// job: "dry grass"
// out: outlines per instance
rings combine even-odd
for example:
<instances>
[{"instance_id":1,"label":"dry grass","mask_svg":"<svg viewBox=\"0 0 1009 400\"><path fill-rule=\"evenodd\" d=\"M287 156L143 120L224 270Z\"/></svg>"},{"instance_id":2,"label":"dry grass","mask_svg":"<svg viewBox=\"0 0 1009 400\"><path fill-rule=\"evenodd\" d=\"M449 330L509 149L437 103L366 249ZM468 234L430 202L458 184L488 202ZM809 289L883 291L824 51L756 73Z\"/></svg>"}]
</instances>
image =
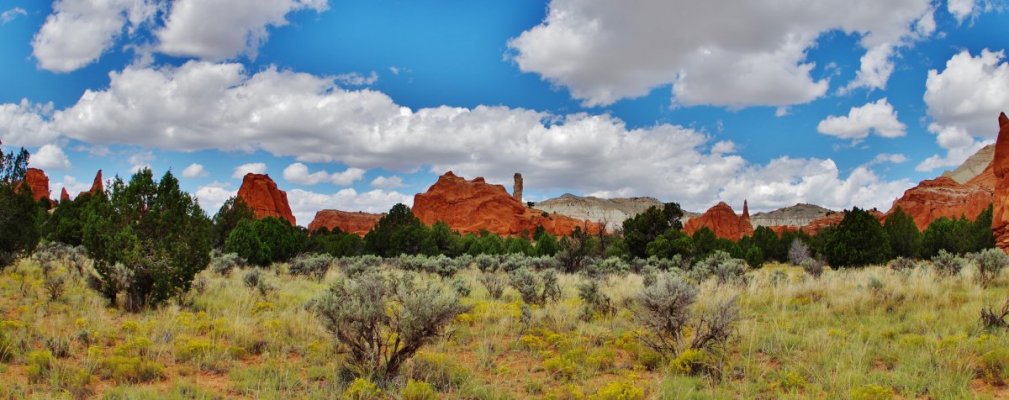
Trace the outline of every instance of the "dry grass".
<instances>
[{"instance_id":1,"label":"dry grass","mask_svg":"<svg viewBox=\"0 0 1009 400\"><path fill-rule=\"evenodd\" d=\"M463 301L474 309L458 318L446 336L423 351L405 370L406 377L384 389L389 398L398 398L407 377L432 384L442 398L470 399L515 398L602 398L619 392L634 399L639 388L645 398L1005 398L1009 372L1009 335L1003 331L985 331L977 320L983 306L1002 305L1009 293L1004 277L983 289L974 281L971 267L960 276L940 277L925 266L899 272L882 267L827 272L815 280L794 266L774 265L750 273L748 284L719 285L711 279L700 286L699 311L736 296L745 318L718 367L720 380L709 374L683 375L638 342L631 304L644 285L640 275L610 276L601 281L602 290L618 311L586 321L576 287L587 277L561 275L562 300L524 311L518 293L508 287L500 300L490 299L474 268L459 273L472 291ZM243 270L224 277L206 271L200 274L204 290L159 309L132 315L110 307L77 276L60 267L67 277L65 293L54 301L49 298L39 266L30 260L0 273L0 398L335 398L347 392L351 379L341 374L341 355L306 304L325 290L341 273L332 270L322 281L287 275L283 265L262 275L275 289L263 294L242 284ZM45 351L53 355L51 364L43 368ZM10 349L10 358L3 362L3 348Z\"/></svg>"}]
</instances>

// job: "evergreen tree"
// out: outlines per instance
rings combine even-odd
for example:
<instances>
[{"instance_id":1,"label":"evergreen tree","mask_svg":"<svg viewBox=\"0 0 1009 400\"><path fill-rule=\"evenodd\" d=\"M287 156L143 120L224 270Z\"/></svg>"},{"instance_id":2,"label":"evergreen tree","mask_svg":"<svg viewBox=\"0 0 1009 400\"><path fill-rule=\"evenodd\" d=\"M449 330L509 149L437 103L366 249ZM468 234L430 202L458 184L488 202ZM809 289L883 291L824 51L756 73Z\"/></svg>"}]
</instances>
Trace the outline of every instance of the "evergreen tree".
<instances>
[{"instance_id":1,"label":"evergreen tree","mask_svg":"<svg viewBox=\"0 0 1009 400\"><path fill-rule=\"evenodd\" d=\"M554 256L559 250L559 245L555 237L545 232L536 237L535 251L533 252L538 256Z\"/></svg>"},{"instance_id":2,"label":"evergreen tree","mask_svg":"<svg viewBox=\"0 0 1009 400\"><path fill-rule=\"evenodd\" d=\"M418 254L425 254L436 251L431 249L432 242L428 240L428 229L412 213L408 206L401 204L395 204L389 213L381 218L376 225L364 238L366 253L387 257L394 257L403 254L413 255Z\"/></svg>"},{"instance_id":3,"label":"evergreen tree","mask_svg":"<svg viewBox=\"0 0 1009 400\"><path fill-rule=\"evenodd\" d=\"M752 238L752 245L760 250L760 265L749 264L755 268L762 264L764 259L768 259L780 262L784 261L786 251L782 249L781 241L776 233L766 226L758 226L754 231ZM746 252L747 260L749 261L750 252L748 248Z\"/></svg>"},{"instance_id":4,"label":"evergreen tree","mask_svg":"<svg viewBox=\"0 0 1009 400\"><path fill-rule=\"evenodd\" d=\"M149 168L134 174L128 185L117 177L111 186L108 198L100 192L86 210L84 218L83 242L95 264L98 275L98 289L111 301L115 302L118 293L124 292L126 296L123 305L128 311L137 311L148 306L155 306L175 295L188 291L194 276L209 263L212 223L192 197L180 189L178 182L170 172L165 173L160 182L155 182Z\"/></svg>"},{"instance_id":5,"label":"evergreen tree","mask_svg":"<svg viewBox=\"0 0 1009 400\"><path fill-rule=\"evenodd\" d=\"M911 258L917 258L920 251L921 243L921 235L913 219L900 208L898 207L886 218L883 227L890 244L893 256Z\"/></svg>"},{"instance_id":6,"label":"evergreen tree","mask_svg":"<svg viewBox=\"0 0 1009 400\"><path fill-rule=\"evenodd\" d=\"M647 248L648 244L671 229L680 230L682 226L680 219L683 215L683 211L677 203L666 203L663 208L651 207L644 212L624 221L623 228L624 242L631 256L641 258L647 257Z\"/></svg>"},{"instance_id":7,"label":"evergreen tree","mask_svg":"<svg viewBox=\"0 0 1009 400\"><path fill-rule=\"evenodd\" d=\"M270 249L270 261L275 262L283 262L291 259L300 252L304 239L304 233L300 232L297 228L290 225L288 220L276 217L267 217L256 220L253 224L255 232L262 244Z\"/></svg>"},{"instance_id":8,"label":"evergreen tree","mask_svg":"<svg viewBox=\"0 0 1009 400\"><path fill-rule=\"evenodd\" d=\"M213 218L214 230L213 234L215 247L222 247L233 229L243 220L253 221L254 217L254 213L252 209L248 207L242 199L234 196L225 201Z\"/></svg>"},{"instance_id":9,"label":"evergreen tree","mask_svg":"<svg viewBox=\"0 0 1009 400\"><path fill-rule=\"evenodd\" d=\"M242 220L230 232L224 244L224 251L227 253L233 253L237 254L251 264L261 266L267 266L271 264L273 258L271 248L259 238L254 222L247 220Z\"/></svg>"},{"instance_id":10,"label":"evergreen tree","mask_svg":"<svg viewBox=\"0 0 1009 400\"><path fill-rule=\"evenodd\" d=\"M986 249L995 247L995 241L992 230L993 206L991 204L977 216L971 226L971 233L970 233L972 245L971 252L977 252Z\"/></svg>"},{"instance_id":11,"label":"evergreen tree","mask_svg":"<svg viewBox=\"0 0 1009 400\"><path fill-rule=\"evenodd\" d=\"M668 259L676 255L686 258L691 256L694 252L693 243L691 237L681 230L670 229L664 234L660 236L647 245L647 256Z\"/></svg>"},{"instance_id":12,"label":"evergreen tree","mask_svg":"<svg viewBox=\"0 0 1009 400\"><path fill-rule=\"evenodd\" d=\"M890 247L882 226L876 218L867 211L855 207L850 211L845 211L844 218L830 237L825 250L828 261L833 267L841 267L860 266L883 263L889 259Z\"/></svg>"},{"instance_id":13,"label":"evergreen tree","mask_svg":"<svg viewBox=\"0 0 1009 400\"><path fill-rule=\"evenodd\" d=\"M921 241L922 256L929 258L936 256L941 250L956 254L964 254L971 251L973 247L971 231L973 224L964 217L957 219L953 219L945 217L941 217L931 222L923 233Z\"/></svg>"},{"instance_id":14,"label":"evergreen tree","mask_svg":"<svg viewBox=\"0 0 1009 400\"><path fill-rule=\"evenodd\" d=\"M692 237L692 241L694 252L693 254L696 259L703 259L718 249L719 245L717 236L708 227L703 227L695 231Z\"/></svg>"},{"instance_id":15,"label":"evergreen tree","mask_svg":"<svg viewBox=\"0 0 1009 400\"><path fill-rule=\"evenodd\" d=\"M16 154L12 152L5 154L0 150L0 270L12 263L18 257L23 256L34 250L40 239L41 234L40 226L44 216L44 212L34 200L30 192L21 186L25 178L29 156L28 152L23 148Z\"/></svg>"}]
</instances>

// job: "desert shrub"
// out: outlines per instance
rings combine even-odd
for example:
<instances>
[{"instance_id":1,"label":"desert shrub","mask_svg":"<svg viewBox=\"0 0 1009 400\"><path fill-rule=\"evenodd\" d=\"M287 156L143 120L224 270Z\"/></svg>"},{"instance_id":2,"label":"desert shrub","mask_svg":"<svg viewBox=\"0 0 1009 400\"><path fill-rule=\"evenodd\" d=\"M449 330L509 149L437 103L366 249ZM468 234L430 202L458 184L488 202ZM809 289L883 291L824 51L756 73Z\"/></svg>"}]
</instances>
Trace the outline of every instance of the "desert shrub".
<instances>
[{"instance_id":1,"label":"desert shrub","mask_svg":"<svg viewBox=\"0 0 1009 400\"><path fill-rule=\"evenodd\" d=\"M633 381L627 380L609 382L598 390L594 395L590 396L590 400L640 400L645 398L645 393L644 389L637 385Z\"/></svg>"},{"instance_id":2,"label":"desert shrub","mask_svg":"<svg viewBox=\"0 0 1009 400\"><path fill-rule=\"evenodd\" d=\"M691 310L697 297L698 290L678 277L666 273L656 284L644 289L637 299L636 320L644 326L647 334L639 336L642 342L664 356L671 359L688 349L710 351L719 349L727 342L740 318L738 308L734 299L718 304L711 312L694 314Z\"/></svg>"},{"instance_id":3,"label":"desert shrub","mask_svg":"<svg viewBox=\"0 0 1009 400\"><path fill-rule=\"evenodd\" d=\"M584 320L589 321L597 314L606 316L611 315L615 312L615 308L610 298L603 293L598 282L593 279L591 279L578 286L579 297L584 302L582 317Z\"/></svg>"},{"instance_id":4,"label":"desert shrub","mask_svg":"<svg viewBox=\"0 0 1009 400\"><path fill-rule=\"evenodd\" d=\"M814 278L819 278L825 270L825 264L823 261L813 258L806 258L800 265L801 267L806 273Z\"/></svg>"},{"instance_id":5,"label":"desert shrub","mask_svg":"<svg viewBox=\"0 0 1009 400\"><path fill-rule=\"evenodd\" d=\"M348 400L383 400L385 397L381 389L374 383L366 379L361 378L357 378L345 389L341 397Z\"/></svg>"},{"instance_id":6,"label":"desert shrub","mask_svg":"<svg viewBox=\"0 0 1009 400\"><path fill-rule=\"evenodd\" d=\"M48 296L50 301L54 301L60 298L65 291L66 278L62 275L50 274L44 278L43 286Z\"/></svg>"},{"instance_id":7,"label":"desert shrub","mask_svg":"<svg viewBox=\"0 0 1009 400\"><path fill-rule=\"evenodd\" d=\"M527 268L536 268L536 266L532 265L530 257L520 254L506 254L508 255L499 256L497 265L506 272L513 271L524 267Z\"/></svg>"},{"instance_id":8,"label":"desert shrub","mask_svg":"<svg viewBox=\"0 0 1009 400\"><path fill-rule=\"evenodd\" d=\"M894 398L893 390L890 388L875 384L867 385L852 389L849 397L854 400L888 400Z\"/></svg>"},{"instance_id":9,"label":"desert shrub","mask_svg":"<svg viewBox=\"0 0 1009 400\"><path fill-rule=\"evenodd\" d=\"M589 264L585 270L588 275L593 276L598 276L610 274L624 274L630 271L631 267L629 263L618 257L608 257L608 258L597 260Z\"/></svg>"},{"instance_id":10,"label":"desert shrub","mask_svg":"<svg viewBox=\"0 0 1009 400\"><path fill-rule=\"evenodd\" d=\"M348 354L348 364L353 367L358 375L386 379L396 376L404 362L410 358L422 347L436 338L457 315L467 311L453 292L442 287L439 282L427 281L420 283L413 274L387 276L375 273L371 273L354 278L340 279L321 297L314 301L314 309L321 318L326 329L332 333L340 345Z\"/></svg>"},{"instance_id":11,"label":"desert shrub","mask_svg":"<svg viewBox=\"0 0 1009 400\"><path fill-rule=\"evenodd\" d=\"M556 271L549 269L538 273L534 272L527 268L521 268L517 270L509 272L510 285L517 290L525 303L540 305L559 299L561 294L557 279Z\"/></svg>"},{"instance_id":12,"label":"desert shrub","mask_svg":"<svg viewBox=\"0 0 1009 400\"><path fill-rule=\"evenodd\" d=\"M451 280L451 288L461 297L466 297L470 295L471 291L470 285L464 280L459 278Z\"/></svg>"},{"instance_id":13,"label":"desert shrub","mask_svg":"<svg viewBox=\"0 0 1009 400\"><path fill-rule=\"evenodd\" d=\"M222 276L228 276L233 269L245 267L247 261L235 253L220 253L213 256L210 262L210 267L212 271Z\"/></svg>"},{"instance_id":14,"label":"desert shrub","mask_svg":"<svg viewBox=\"0 0 1009 400\"><path fill-rule=\"evenodd\" d=\"M958 275L967 262L961 257L945 250L939 250L936 256L931 259L934 269L938 274L946 276L953 276Z\"/></svg>"},{"instance_id":15,"label":"desert shrub","mask_svg":"<svg viewBox=\"0 0 1009 400\"><path fill-rule=\"evenodd\" d=\"M265 296L274 289L266 280L266 279L262 272L258 269L250 269L243 277L243 283L247 288L258 291L260 295Z\"/></svg>"},{"instance_id":16,"label":"desert shrub","mask_svg":"<svg viewBox=\"0 0 1009 400\"><path fill-rule=\"evenodd\" d=\"M734 258L728 253L724 251L717 250L710 256L696 263L690 272L690 277L699 282L704 280L708 277L715 276L720 284L745 282L746 262L742 260Z\"/></svg>"},{"instance_id":17,"label":"desert shrub","mask_svg":"<svg viewBox=\"0 0 1009 400\"><path fill-rule=\"evenodd\" d=\"M916 264L914 260L904 257L898 257L892 260L891 260L888 266L891 270L898 271L907 271L915 268Z\"/></svg>"},{"instance_id":18,"label":"desert shrub","mask_svg":"<svg viewBox=\"0 0 1009 400\"><path fill-rule=\"evenodd\" d=\"M560 263L555 257L551 256L540 256L536 257L528 258L528 266L532 268L540 271L550 269L557 269L560 267Z\"/></svg>"},{"instance_id":19,"label":"desert shrub","mask_svg":"<svg viewBox=\"0 0 1009 400\"><path fill-rule=\"evenodd\" d=\"M71 343L69 338L65 337L46 337L45 342L46 347L56 358L67 358L70 354L70 347Z\"/></svg>"},{"instance_id":20,"label":"desert shrub","mask_svg":"<svg viewBox=\"0 0 1009 400\"><path fill-rule=\"evenodd\" d=\"M1007 255L1000 249L992 248L981 251L974 257L977 265L977 272L976 279L982 287L986 287L992 283L999 275L1009 262L1009 255Z\"/></svg>"},{"instance_id":21,"label":"desert shrub","mask_svg":"<svg viewBox=\"0 0 1009 400\"><path fill-rule=\"evenodd\" d=\"M437 400L439 397L431 384L422 381L418 381L411 379L409 379L406 384L401 393L401 398L404 400Z\"/></svg>"},{"instance_id":22,"label":"desert shrub","mask_svg":"<svg viewBox=\"0 0 1009 400\"><path fill-rule=\"evenodd\" d=\"M493 271L497 269L499 265L499 261L497 257L491 255L485 254L480 254L473 258L473 262L474 262L478 269L484 272Z\"/></svg>"},{"instance_id":23,"label":"desert shrub","mask_svg":"<svg viewBox=\"0 0 1009 400\"><path fill-rule=\"evenodd\" d=\"M434 256L418 255L405 255L405 254L393 259L394 266L409 271L433 273L444 277L448 277L453 275L460 269L460 265L450 258L443 255Z\"/></svg>"},{"instance_id":24,"label":"desert shrub","mask_svg":"<svg viewBox=\"0 0 1009 400\"><path fill-rule=\"evenodd\" d=\"M381 266L384 261L382 258L374 255L362 255L364 256L341 258L339 264L344 271L348 276L353 276L372 270Z\"/></svg>"},{"instance_id":25,"label":"desert shrub","mask_svg":"<svg viewBox=\"0 0 1009 400\"><path fill-rule=\"evenodd\" d=\"M420 353L412 361L405 374L408 379L430 383L437 389L441 391L452 391L461 387L471 380L471 373L468 369L457 362L453 357L439 353Z\"/></svg>"},{"instance_id":26,"label":"desert shrub","mask_svg":"<svg viewBox=\"0 0 1009 400\"><path fill-rule=\"evenodd\" d=\"M328 272L333 262L333 257L327 254L303 254L296 257L290 262L289 271L292 275L297 275L310 277L317 280L322 280Z\"/></svg>"},{"instance_id":27,"label":"desert shrub","mask_svg":"<svg viewBox=\"0 0 1009 400\"><path fill-rule=\"evenodd\" d=\"M981 326L987 329L1009 328L1009 322L1006 321L1006 317L1009 316L1009 300L1007 300L999 311L990 306L983 307L980 313L980 318Z\"/></svg>"},{"instance_id":28,"label":"desert shrub","mask_svg":"<svg viewBox=\"0 0 1009 400\"><path fill-rule=\"evenodd\" d=\"M802 240L796 237L791 243L788 253L788 260L795 265L802 265L803 262L811 257L808 245Z\"/></svg>"},{"instance_id":29,"label":"desert shrub","mask_svg":"<svg viewBox=\"0 0 1009 400\"><path fill-rule=\"evenodd\" d=\"M501 273L489 272L483 272L478 279L481 284L485 287L489 294L490 298L497 300L501 298L507 283L507 276Z\"/></svg>"},{"instance_id":30,"label":"desert shrub","mask_svg":"<svg viewBox=\"0 0 1009 400\"><path fill-rule=\"evenodd\" d=\"M27 359L26 373L30 382L36 383L41 381L47 377L51 371L55 363L55 359L51 353L47 350L37 350L29 353Z\"/></svg>"}]
</instances>

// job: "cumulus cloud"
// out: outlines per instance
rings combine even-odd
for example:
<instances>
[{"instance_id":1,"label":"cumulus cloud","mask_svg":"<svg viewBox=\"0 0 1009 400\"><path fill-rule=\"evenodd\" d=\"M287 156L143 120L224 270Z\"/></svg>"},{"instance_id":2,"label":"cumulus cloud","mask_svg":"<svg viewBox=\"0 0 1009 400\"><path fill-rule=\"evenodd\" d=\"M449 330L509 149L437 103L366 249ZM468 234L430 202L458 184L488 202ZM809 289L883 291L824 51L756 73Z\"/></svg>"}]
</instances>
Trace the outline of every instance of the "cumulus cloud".
<instances>
[{"instance_id":1,"label":"cumulus cloud","mask_svg":"<svg viewBox=\"0 0 1009 400\"><path fill-rule=\"evenodd\" d=\"M820 133L846 139L858 140L866 138L871 132L879 136L887 138L894 138L906 135L906 126L898 120L897 112L885 97L874 102L858 107L852 107L847 116L829 116L818 124L817 129Z\"/></svg>"},{"instance_id":2,"label":"cumulus cloud","mask_svg":"<svg viewBox=\"0 0 1009 400\"><path fill-rule=\"evenodd\" d=\"M38 61L41 68L57 72L69 72L87 65L96 60L115 43L115 40L123 34L125 25L129 27L128 32L133 33L137 27L152 19L157 14L158 6L154 0L110 0L104 1L82 0L58 0L53 3L53 13L49 15L41 28L36 34L32 42L33 54Z\"/></svg>"},{"instance_id":3,"label":"cumulus cloud","mask_svg":"<svg viewBox=\"0 0 1009 400\"><path fill-rule=\"evenodd\" d=\"M135 173L145 168L150 169L151 167L150 162L154 160L154 156L152 152L148 151L144 151L132 154L128 159L128 163L131 165L130 169L130 173Z\"/></svg>"},{"instance_id":4,"label":"cumulus cloud","mask_svg":"<svg viewBox=\"0 0 1009 400\"><path fill-rule=\"evenodd\" d=\"M382 176L378 176L371 181L371 186L377 188L383 188L387 189L392 188L398 188L403 186L403 181L401 177L397 176L392 176L388 177Z\"/></svg>"},{"instance_id":5,"label":"cumulus cloud","mask_svg":"<svg viewBox=\"0 0 1009 400\"><path fill-rule=\"evenodd\" d=\"M929 70L924 98L928 114L932 121L927 130L936 135L938 145L947 151L945 155L934 154L915 168L920 171L929 171L936 168L956 166L997 136L998 130L997 117L1001 111L1009 110L1009 92L1003 89L1009 87L1009 64L1005 60L1005 53L1001 51L995 52L986 49L976 56L965 50L951 57L947 62L943 71Z\"/></svg>"},{"instance_id":6,"label":"cumulus cloud","mask_svg":"<svg viewBox=\"0 0 1009 400\"><path fill-rule=\"evenodd\" d=\"M24 9L19 7L11 8L0 13L0 25L3 25L14 20L19 16L27 15L27 13Z\"/></svg>"},{"instance_id":7,"label":"cumulus cloud","mask_svg":"<svg viewBox=\"0 0 1009 400\"><path fill-rule=\"evenodd\" d=\"M247 163L235 167L232 177L236 179L243 179L245 175L249 173L260 174L265 174L267 170L267 167L265 163Z\"/></svg>"},{"instance_id":8,"label":"cumulus cloud","mask_svg":"<svg viewBox=\"0 0 1009 400\"><path fill-rule=\"evenodd\" d=\"M23 99L17 104L10 103L0 104L0 139L5 145L28 146L40 146L51 142L59 137L59 133L54 130L48 120L53 111L53 103L39 104L30 103L27 99Z\"/></svg>"},{"instance_id":9,"label":"cumulus cloud","mask_svg":"<svg viewBox=\"0 0 1009 400\"><path fill-rule=\"evenodd\" d=\"M336 75L333 79L338 83L345 86L369 86L375 84L378 80L378 76L375 71L371 71L371 73L366 76L356 72Z\"/></svg>"},{"instance_id":10,"label":"cumulus cloud","mask_svg":"<svg viewBox=\"0 0 1009 400\"><path fill-rule=\"evenodd\" d=\"M196 190L194 196L199 202L201 207L210 215L216 213L227 199L237 195L237 190L233 188L228 184L215 181L207 185L201 186Z\"/></svg>"},{"instance_id":11,"label":"cumulus cloud","mask_svg":"<svg viewBox=\"0 0 1009 400\"><path fill-rule=\"evenodd\" d=\"M52 144L47 144L40 147L35 153L30 156L29 163L34 167L45 170L49 169L64 170L69 169L71 164L65 153L59 146Z\"/></svg>"},{"instance_id":12,"label":"cumulus cloud","mask_svg":"<svg viewBox=\"0 0 1009 400\"><path fill-rule=\"evenodd\" d=\"M961 23L968 17L974 13L975 5L976 0L948 0L947 7L948 12L954 16L959 23Z\"/></svg>"},{"instance_id":13,"label":"cumulus cloud","mask_svg":"<svg viewBox=\"0 0 1009 400\"><path fill-rule=\"evenodd\" d=\"M882 88L893 70L892 59L896 49L934 31L933 10L929 0L899 0L883 2L872 0L831 0L812 2L782 2L773 0L704 2L653 0L626 2L603 2L588 0L552 0L545 21L508 42L513 58L522 71L535 73L554 84L565 87L587 105L607 105L621 99L642 96L655 87L671 84L674 101L684 105L708 104L741 107L757 105L784 106L809 102L826 94L828 81L811 76L813 64L805 55L821 34L836 30L860 36L859 45L866 50L857 78L849 87Z\"/></svg>"},{"instance_id":14,"label":"cumulus cloud","mask_svg":"<svg viewBox=\"0 0 1009 400\"><path fill-rule=\"evenodd\" d=\"M164 27L157 31L156 35L160 41L159 50L165 53L178 56L191 56L205 59L218 60L244 55L255 58L257 49L268 38L268 28L284 26L288 23L286 17L289 13L301 10L325 11L328 7L327 0L278 0L258 1L236 0L178 0L173 3Z\"/></svg>"},{"instance_id":15,"label":"cumulus cloud","mask_svg":"<svg viewBox=\"0 0 1009 400\"><path fill-rule=\"evenodd\" d=\"M510 182L514 172L523 172L527 188L650 196L679 202L691 210L705 209L716 201L737 196L726 189L733 177L748 171L754 184L783 188L781 195L764 197L777 202L817 201L826 193L834 193L829 206L840 206L845 201L871 201L874 206L890 195L890 185L868 171L856 170L846 178L835 168L813 168L831 160L789 159L805 167L783 175L778 168L750 164L735 152L735 144L683 126L665 124L631 129L615 116L581 113L562 115L501 106L410 108L395 103L387 95L370 89L346 90L331 78L268 68L250 75L240 65L192 61L180 66L155 68L132 66L112 75L107 89L86 92L74 106L53 113L48 122L72 138L95 145L123 144L177 151L213 149L267 152L278 157L294 157L299 164L334 162L362 170L380 167L393 172L410 173L426 170L439 174L449 170L466 177L484 176L491 182ZM292 180L329 181L334 174L324 171L311 172L303 165L290 171ZM234 176L238 180L247 172L265 172L266 164L258 163L238 167ZM799 185L807 172L820 177Z\"/></svg>"},{"instance_id":16,"label":"cumulus cloud","mask_svg":"<svg viewBox=\"0 0 1009 400\"><path fill-rule=\"evenodd\" d=\"M362 211L374 213L386 213L394 204L401 203L412 206L413 196L393 191L386 191L377 189L365 192L359 192L352 188L346 188L331 194L326 194L296 189L287 192L289 201L292 211L300 225L306 225L313 219L316 212L323 209L337 209L347 211Z\"/></svg>"},{"instance_id":17,"label":"cumulus cloud","mask_svg":"<svg viewBox=\"0 0 1009 400\"><path fill-rule=\"evenodd\" d=\"M208 174L203 165L198 163L193 163L188 166L182 171L182 176L188 178L192 178L204 176Z\"/></svg>"},{"instance_id":18,"label":"cumulus cloud","mask_svg":"<svg viewBox=\"0 0 1009 400\"><path fill-rule=\"evenodd\" d=\"M331 183L336 185L345 186L363 178L365 170L358 168L349 168L344 171L331 174L325 171L318 171L310 174L307 166L302 163L293 163L284 169L283 174L284 179L291 182L307 185L313 185L325 182Z\"/></svg>"},{"instance_id":19,"label":"cumulus cloud","mask_svg":"<svg viewBox=\"0 0 1009 400\"><path fill-rule=\"evenodd\" d=\"M870 161L869 161L868 165L883 164L901 164L907 162L908 158L904 154L894 153L880 153Z\"/></svg>"}]
</instances>

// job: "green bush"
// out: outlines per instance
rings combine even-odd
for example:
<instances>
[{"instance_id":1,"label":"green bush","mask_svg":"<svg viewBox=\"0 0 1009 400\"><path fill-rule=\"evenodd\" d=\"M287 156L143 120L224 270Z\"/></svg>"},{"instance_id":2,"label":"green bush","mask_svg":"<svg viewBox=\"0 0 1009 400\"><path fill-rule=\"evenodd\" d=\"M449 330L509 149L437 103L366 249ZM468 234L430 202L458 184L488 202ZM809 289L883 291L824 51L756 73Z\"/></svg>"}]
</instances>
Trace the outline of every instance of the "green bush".
<instances>
[{"instance_id":1,"label":"green bush","mask_svg":"<svg viewBox=\"0 0 1009 400\"><path fill-rule=\"evenodd\" d=\"M542 305L560 298L561 293L557 281L556 271L552 270L547 270L537 273L525 267L509 272L510 285L517 290L525 303L532 304Z\"/></svg>"},{"instance_id":2,"label":"green bush","mask_svg":"<svg viewBox=\"0 0 1009 400\"><path fill-rule=\"evenodd\" d=\"M293 275L307 276L317 280L322 280L328 272L330 267L334 262L333 257L327 254L302 254L292 260L289 266L289 272Z\"/></svg>"},{"instance_id":3,"label":"green bush","mask_svg":"<svg viewBox=\"0 0 1009 400\"><path fill-rule=\"evenodd\" d=\"M439 282L427 281L420 283L414 275L386 276L375 273L368 273L354 278L347 278L337 281L326 294L314 301L314 307L324 324L344 350L348 352L348 362L359 376L373 377L383 380L395 377L403 363L412 357L418 350L438 336L455 317L469 309L461 304L454 292L443 287Z\"/></svg>"},{"instance_id":4,"label":"green bush","mask_svg":"<svg viewBox=\"0 0 1009 400\"><path fill-rule=\"evenodd\" d=\"M401 393L402 400L437 400L439 397L433 386L425 382L409 379Z\"/></svg>"},{"instance_id":5,"label":"green bush","mask_svg":"<svg viewBox=\"0 0 1009 400\"><path fill-rule=\"evenodd\" d=\"M933 267L938 274L946 276L954 276L959 274L966 264L966 260L956 254L948 252L945 250L939 250L938 252L931 260Z\"/></svg>"},{"instance_id":6,"label":"green bush","mask_svg":"<svg viewBox=\"0 0 1009 400\"><path fill-rule=\"evenodd\" d=\"M1009 263L1009 255L1007 255L1000 249L993 248L984 250L977 254L975 258L977 266L977 272L976 279L982 287L987 287L1000 275L1002 271Z\"/></svg>"}]
</instances>

